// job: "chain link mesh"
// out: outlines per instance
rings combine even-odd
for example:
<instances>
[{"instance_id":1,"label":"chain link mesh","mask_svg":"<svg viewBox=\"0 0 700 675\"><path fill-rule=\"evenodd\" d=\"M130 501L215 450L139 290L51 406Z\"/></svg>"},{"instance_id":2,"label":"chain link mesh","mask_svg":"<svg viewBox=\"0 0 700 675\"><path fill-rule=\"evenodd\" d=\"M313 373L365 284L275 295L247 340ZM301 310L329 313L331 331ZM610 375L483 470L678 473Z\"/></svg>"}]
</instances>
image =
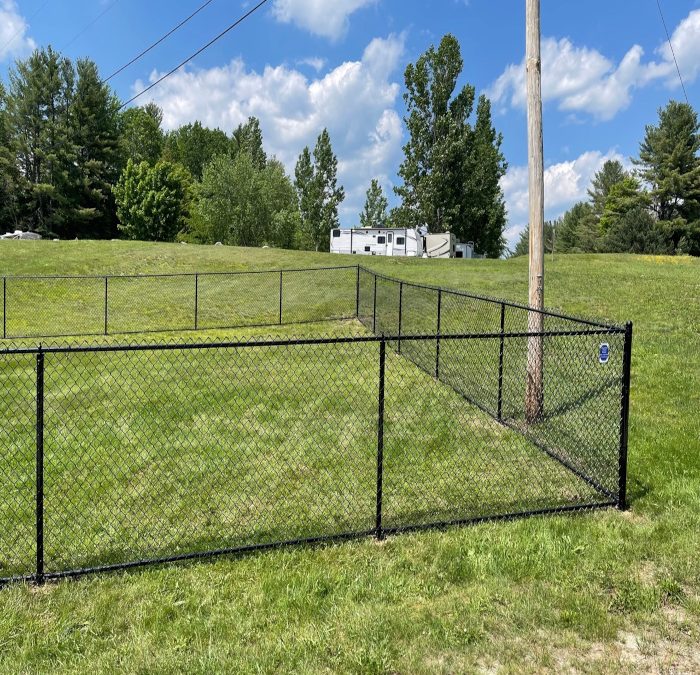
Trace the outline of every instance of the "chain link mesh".
<instances>
[{"instance_id":1,"label":"chain link mesh","mask_svg":"<svg viewBox=\"0 0 700 675\"><path fill-rule=\"evenodd\" d=\"M54 341L41 347L3 342L0 349L0 579L35 578L289 543L390 532L496 518L624 504L623 482L629 335L621 329L543 312L543 333L528 334L530 311L517 305L389 279L357 267L322 271L311 286L305 271L110 279L110 323L122 331L212 327L230 320L238 325L279 324L282 297L282 323L356 317L366 329L365 335L292 338L287 336L217 341L213 336L131 341L108 336L88 343ZM542 346L543 398L541 415L528 419L527 380L533 366L533 345ZM149 295L147 306L131 306L129 298ZM160 301L173 303L168 316L159 316ZM40 330L41 323L14 324L22 329Z\"/></svg>"}]
</instances>

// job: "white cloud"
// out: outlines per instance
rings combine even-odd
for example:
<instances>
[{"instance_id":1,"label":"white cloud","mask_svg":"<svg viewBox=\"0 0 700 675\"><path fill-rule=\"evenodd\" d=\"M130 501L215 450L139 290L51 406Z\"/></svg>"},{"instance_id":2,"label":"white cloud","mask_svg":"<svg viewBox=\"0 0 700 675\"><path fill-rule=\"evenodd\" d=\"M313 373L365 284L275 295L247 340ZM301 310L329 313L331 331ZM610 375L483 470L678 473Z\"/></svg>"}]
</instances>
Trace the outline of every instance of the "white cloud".
<instances>
[{"instance_id":1,"label":"white cloud","mask_svg":"<svg viewBox=\"0 0 700 675\"><path fill-rule=\"evenodd\" d=\"M10 58L22 56L36 47L36 43L27 34L30 26L20 12L15 0L0 0L0 62Z\"/></svg>"},{"instance_id":2,"label":"white cloud","mask_svg":"<svg viewBox=\"0 0 700 675\"><path fill-rule=\"evenodd\" d=\"M248 69L240 58L224 66L202 70L194 68L183 69L166 80L151 92L151 99L164 109L164 127L171 129L198 119L209 127L220 127L229 133L252 114L261 120L266 151L277 156L292 173L300 151L306 145L312 147L323 128L328 128L339 163L339 180L346 187L347 197L341 208L343 224L354 224L364 202L364 194L372 177L378 177L388 190L392 186L389 179L401 158L403 135L401 120L394 107L401 89L392 77L403 57L404 37L392 35L385 39L374 39L367 45L361 60L345 62L322 76L309 78L298 70L285 66L268 66L260 73ZM133 87L135 92L143 89L144 83L138 80ZM155 81L160 74L154 71L149 80Z\"/></svg>"},{"instance_id":3,"label":"white cloud","mask_svg":"<svg viewBox=\"0 0 700 675\"><path fill-rule=\"evenodd\" d=\"M377 0L275 0L272 11L277 20L284 23L292 23L314 34L336 40L342 37L347 30L349 23L349 16L359 9L375 3Z\"/></svg>"},{"instance_id":4,"label":"white cloud","mask_svg":"<svg viewBox=\"0 0 700 675\"><path fill-rule=\"evenodd\" d=\"M595 174L607 160L617 160L625 164L626 160L613 149L604 154L598 151L588 151L573 160L552 164L545 169L545 217L549 220L560 216L575 203L587 199L587 191ZM509 227L505 233L509 246L514 245L520 233L526 226L529 219L528 198L528 166L518 166L509 169L501 181L508 209Z\"/></svg>"},{"instance_id":5,"label":"white cloud","mask_svg":"<svg viewBox=\"0 0 700 675\"><path fill-rule=\"evenodd\" d=\"M296 61L296 64L301 66L305 65L313 68L316 72L320 72L325 67L326 63L326 59L319 57L307 57Z\"/></svg>"},{"instance_id":6,"label":"white cloud","mask_svg":"<svg viewBox=\"0 0 700 675\"><path fill-rule=\"evenodd\" d=\"M542 87L543 101L557 101L559 110L573 112L584 112L604 121L610 119L630 104L633 90L659 80L673 87L679 86L675 65L667 41L655 51L662 60L643 64L643 49L638 45L632 46L617 65L595 49L575 46L568 38L545 38L542 43ZM672 40L681 71L689 83L700 74L700 10L693 10L675 29ZM510 64L490 88L488 94L497 103L524 108L526 100L525 65L524 60L519 64Z\"/></svg>"}]
</instances>

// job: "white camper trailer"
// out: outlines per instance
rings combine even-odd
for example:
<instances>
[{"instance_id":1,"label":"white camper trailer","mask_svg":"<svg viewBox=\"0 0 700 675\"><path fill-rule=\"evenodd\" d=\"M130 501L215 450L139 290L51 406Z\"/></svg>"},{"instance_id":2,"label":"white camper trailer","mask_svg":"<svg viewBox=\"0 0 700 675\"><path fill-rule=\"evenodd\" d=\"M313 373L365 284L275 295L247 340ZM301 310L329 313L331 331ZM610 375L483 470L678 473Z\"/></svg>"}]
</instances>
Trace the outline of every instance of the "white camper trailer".
<instances>
[{"instance_id":1,"label":"white camper trailer","mask_svg":"<svg viewBox=\"0 0 700 675\"><path fill-rule=\"evenodd\" d=\"M336 228L331 231L330 248L331 253L385 256L412 257L421 257L423 253L423 237L419 235L415 229L407 228L364 228L344 229Z\"/></svg>"},{"instance_id":2,"label":"white camper trailer","mask_svg":"<svg viewBox=\"0 0 700 675\"><path fill-rule=\"evenodd\" d=\"M454 234L448 233L440 233L436 234L427 234L425 250L423 257L432 258L454 258L456 254L456 238Z\"/></svg>"}]
</instances>

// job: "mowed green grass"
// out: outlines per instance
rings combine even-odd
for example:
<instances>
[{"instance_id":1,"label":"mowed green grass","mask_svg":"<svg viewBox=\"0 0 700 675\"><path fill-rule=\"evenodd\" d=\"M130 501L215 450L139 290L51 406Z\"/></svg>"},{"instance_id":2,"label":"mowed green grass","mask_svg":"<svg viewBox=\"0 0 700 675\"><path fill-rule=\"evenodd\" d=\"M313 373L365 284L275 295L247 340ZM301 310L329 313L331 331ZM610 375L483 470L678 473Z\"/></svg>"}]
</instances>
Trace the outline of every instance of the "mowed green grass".
<instances>
[{"instance_id":1,"label":"mowed green grass","mask_svg":"<svg viewBox=\"0 0 700 675\"><path fill-rule=\"evenodd\" d=\"M700 427L698 423L700 358L700 266L696 260L621 256L563 256L547 263L547 305L573 313L615 321L635 320L630 450L631 510L529 520L393 537L380 544L368 540L315 548L292 549L212 562L143 570L33 588L17 586L0 591L0 667L6 672L183 672L262 672L294 670L308 672L468 672L481 669L508 672L560 672L570 667L587 672L635 672L658 669L697 671L700 572ZM0 248L0 270L6 274L53 273L123 273L286 268L357 262L355 258L275 251L146 244L71 242L8 242ZM434 261L362 258L361 262L391 276L523 300L526 296L526 261ZM446 387L432 392L421 375L403 395L401 408L409 416L414 392L436 393L449 408ZM85 391L53 398L55 415L71 400L85 402ZM101 542L97 515L82 516L92 541ZM295 326L292 332L314 334L319 326ZM352 481L364 481L361 455ZM364 401L365 386L358 381L353 396ZM349 326L324 324L324 329L346 333ZM352 440L370 446L374 440L367 434ZM307 486L305 499L313 507L316 496ZM475 427L471 416L462 433ZM307 466L294 467L301 477Z\"/></svg>"}]
</instances>

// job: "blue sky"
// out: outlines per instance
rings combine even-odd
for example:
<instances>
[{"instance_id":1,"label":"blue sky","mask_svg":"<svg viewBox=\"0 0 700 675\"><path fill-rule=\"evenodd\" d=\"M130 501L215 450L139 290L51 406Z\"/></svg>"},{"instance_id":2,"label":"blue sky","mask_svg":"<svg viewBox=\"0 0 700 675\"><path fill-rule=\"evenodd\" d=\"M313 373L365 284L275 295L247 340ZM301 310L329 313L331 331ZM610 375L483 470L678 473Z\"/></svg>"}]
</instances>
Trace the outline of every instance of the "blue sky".
<instances>
[{"instance_id":1,"label":"blue sky","mask_svg":"<svg viewBox=\"0 0 700 675\"><path fill-rule=\"evenodd\" d=\"M389 194L396 180L405 139L403 98L403 68L449 31L461 42L465 64L463 79L493 98L495 126L505 135L503 148L510 167L503 183L509 210L508 240L512 243L526 221L526 119L523 104L524 0L270 0L266 7L140 101L155 100L165 111L165 125L171 128L195 119L228 132L251 114L261 118L268 153L277 155L291 171L302 146L313 143L324 126L328 126L340 163L340 176L348 195L341 214L344 225L355 225L370 178L377 176ZM682 94L655 0L542 0L542 13L547 217L555 217L584 195L591 176L607 157L616 157L627 163L636 152L646 124L655 121L657 109ZM198 7L203 0L0 0L0 75L4 80L14 59L26 55L33 46L51 44L70 57L90 56L107 76ZM169 40L111 82L123 100L184 59L255 3L236 0L216 0ZM698 108L700 89L700 0L661 0L691 104Z\"/></svg>"}]
</instances>

